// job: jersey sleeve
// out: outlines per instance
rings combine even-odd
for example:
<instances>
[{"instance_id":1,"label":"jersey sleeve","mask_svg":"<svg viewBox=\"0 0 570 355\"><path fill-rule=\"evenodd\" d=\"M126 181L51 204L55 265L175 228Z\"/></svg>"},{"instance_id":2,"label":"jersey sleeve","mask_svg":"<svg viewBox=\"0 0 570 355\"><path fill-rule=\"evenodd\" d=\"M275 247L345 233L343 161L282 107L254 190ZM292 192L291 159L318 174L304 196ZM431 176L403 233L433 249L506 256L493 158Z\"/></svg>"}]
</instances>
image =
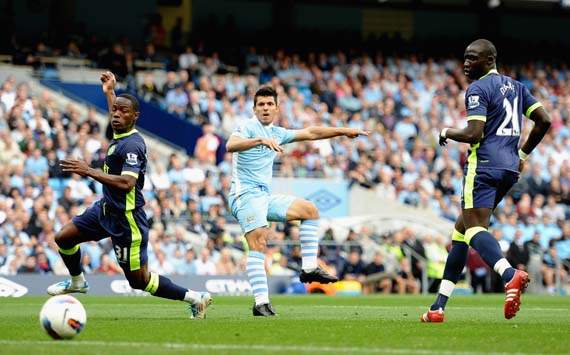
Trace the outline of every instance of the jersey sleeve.
<instances>
[{"instance_id":1,"label":"jersey sleeve","mask_svg":"<svg viewBox=\"0 0 570 355\"><path fill-rule=\"evenodd\" d=\"M476 85L471 85L468 89L465 96L465 104L467 115L467 120L477 120L481 121L486 122L487 118L488 100L484 91L480 86Z\"/></svg>"},{"instance_id":2,"label":"jersey sleeve","mask_svg":"<svg viewBox=\"0 0 570 355\"><path fill-rule=\"evenodd\" d=\"M254 138L254 135L247 122L237 126L231 134L245 139Z\"/></svg>"},{"instance_id":3,"label":"jersey sleeve","mask_svg":"<svg viewBox=\"0 0 570 355\"><path fill-rule=\"evenodd\" d=\"M537 109L538 107L542 107L543 106L530 92L527 87L523 85L522 94L522 100L523 98L522 104L523 110L525 117L529 118L533 111Z\"/></svg>"},{"instance_id":4,"label":"jersey sleeve","mask_svg":"<svg viewBox=\"0 0 570 355\"><path fill-rule=\"evenodd\" d=\"M139 173L143 166L143 164L146 158L145 154L146 150L144 143L135 141L130 141L125 143L120 152L120 155L123 160L123 164L121 172L121 175L127 175L132 176L138 179Z\"/></svg>"},{"instance_id":5,"label":"jersey sleeve","mask_svg":"<svg viewBox=\"0 0 570 355\"><path fill-rule=\"evenodd\" d=\"M287 144L293 142L296 136L295 130L286 129L282 127L276 127L277 131L278 143L281 145Z\"/></svg>"}]
</instances>

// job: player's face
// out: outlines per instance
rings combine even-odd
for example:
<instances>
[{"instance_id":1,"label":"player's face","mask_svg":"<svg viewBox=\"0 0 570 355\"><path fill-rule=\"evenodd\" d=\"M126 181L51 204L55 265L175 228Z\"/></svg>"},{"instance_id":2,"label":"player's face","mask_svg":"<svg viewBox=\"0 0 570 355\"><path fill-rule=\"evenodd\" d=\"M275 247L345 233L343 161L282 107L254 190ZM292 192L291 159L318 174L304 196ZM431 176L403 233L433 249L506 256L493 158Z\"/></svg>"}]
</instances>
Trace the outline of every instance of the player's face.
<instances>
[{"instance_id":1,"label":"player's face","mask_svg":"<svg viewBox=\"0 0 570 355\"><path fill-rule=\"evenodd\" d=\"M269 125L274 121L277 116L279 111L277 103L275 101L274 97L270 96L259 96L256 103L254 107L254 111L256 116L260 122L264 125Z\"/></svg>"},{"instance_id":2,"label":"player's face","mask_svg":"<svg viewBox=\"0 0 570 355\"><path fill-rule=\"evenodd\" d=\"M133 126L135 121L138 116L138 112L134 111L131 101L123 97L118 97L112 107L112 114L111 123L113 131L117 133L124 133L130 130Z\"/></svg>"},{"instance_id":3,"label":"player's face","mask_svg":"<svg viewBox=\"0 0 570 355\"><path fill-rule=\"evenodd\" d=\"M469 79L476 80L486 74L485 70L487 58L483 54L481 50L475 46L469 46L466 50L464 56L464 73Z\"/></svg>"}]
</instances>

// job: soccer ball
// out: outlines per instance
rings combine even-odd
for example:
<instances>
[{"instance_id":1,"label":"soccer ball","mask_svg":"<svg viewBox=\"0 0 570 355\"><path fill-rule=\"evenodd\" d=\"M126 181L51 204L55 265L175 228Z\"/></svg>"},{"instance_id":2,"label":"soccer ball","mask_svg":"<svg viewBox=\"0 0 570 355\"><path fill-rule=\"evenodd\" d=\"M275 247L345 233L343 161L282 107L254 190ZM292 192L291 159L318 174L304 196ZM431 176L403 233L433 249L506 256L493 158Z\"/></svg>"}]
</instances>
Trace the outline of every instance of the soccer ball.
<instances>
[{"instance_id":1,"label":"soccer ball","mask_svg":"<svg viewBox=\"0 0 570 355\"><path fill-rule=\"evenodd\" d=\"M78 335L83 329L86 323L86 312L82 304L75 298L69 295L58 295L47 300L43 306L40 313L40 326L54 339L70 339Z\"/></svg>"}]
</instances>

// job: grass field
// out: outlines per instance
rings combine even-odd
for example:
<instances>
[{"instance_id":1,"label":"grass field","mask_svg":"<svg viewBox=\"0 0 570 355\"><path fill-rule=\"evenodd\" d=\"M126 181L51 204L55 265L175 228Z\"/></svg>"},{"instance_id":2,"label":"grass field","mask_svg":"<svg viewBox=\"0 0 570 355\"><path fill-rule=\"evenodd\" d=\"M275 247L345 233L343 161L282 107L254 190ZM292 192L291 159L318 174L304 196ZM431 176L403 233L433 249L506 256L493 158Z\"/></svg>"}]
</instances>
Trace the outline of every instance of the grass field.
<instances>
[{"instance_id":1,"label":"grass field","mask_svg":"<svg viewBox=\"0 0 570 355\"><path fill-rule=\"evenodd\" d=\"M254 319L251 315L251 297L216 297L206 320L200 321L188 320L184 304L150 297L109 297L79 296L87 311L88 321L83 333L72 341L52 341L40 328L38 318L40 307L47 297L26 297L18 299L0 299L0 354L81 354L136 353L140 354L207 353L241 353L245 354L286 353L336 354L342 353L431 354L503 354L570 353L570 298L529 296L524 296L522 309L514 320L506 321L502 314L503 296L473 296L455 297L448 302L445 324L421 324L418 317L432 301L432 297L413 296L367 297L286 296L272 297L279 316L271 319Z\"/></svg>"}]
</instances>

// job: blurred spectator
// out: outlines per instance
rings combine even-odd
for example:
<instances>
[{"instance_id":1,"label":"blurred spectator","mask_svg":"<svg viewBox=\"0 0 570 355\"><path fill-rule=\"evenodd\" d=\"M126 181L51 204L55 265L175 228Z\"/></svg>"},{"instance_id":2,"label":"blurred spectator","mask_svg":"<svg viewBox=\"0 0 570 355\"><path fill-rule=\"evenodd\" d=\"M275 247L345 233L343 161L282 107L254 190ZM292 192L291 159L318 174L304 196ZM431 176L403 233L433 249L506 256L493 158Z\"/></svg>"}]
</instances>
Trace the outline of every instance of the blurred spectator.
<instances>
[{"instance_id":1,"label":"blurred spectator","mask_svg":"<svg viewBox=\"0 0 570 355\"><path fill-rule=\"evenodd\" d=\"M203 248L200 253L200 257L194 261L197 276L198 275L217 275L217 269L215 264L210 258L210 252L207 248Z\"/></svg>"}]
</instances>

